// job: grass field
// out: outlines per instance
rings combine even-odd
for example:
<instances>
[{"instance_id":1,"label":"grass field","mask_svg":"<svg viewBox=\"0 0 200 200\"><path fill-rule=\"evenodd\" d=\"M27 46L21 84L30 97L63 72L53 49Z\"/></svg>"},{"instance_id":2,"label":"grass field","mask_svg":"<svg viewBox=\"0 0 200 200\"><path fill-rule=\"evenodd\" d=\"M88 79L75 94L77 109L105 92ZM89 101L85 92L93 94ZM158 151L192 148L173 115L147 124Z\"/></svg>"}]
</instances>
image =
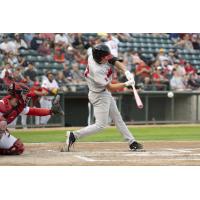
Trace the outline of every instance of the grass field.
<instances>
[{"instance_id":1,"label":"grass field","mask_svg":"<svg viewBox=\"0 0 200 200\"><path fill-rule=\"evenodd\" d=\"M131 132L132 132L138 141L152 141L156 140L169 141L200 141L200 126L196 126L170 127L165 127L159 126L157 127L130 127ZM21 130L13 131L12 134L18 138L21 138L23 142L28 143L51 142L64 142L65 140L65 130L56 130L56 127L55 130ZM85 137L79 141L92 142L94 141L99 142L124 141L123 140L120 134L116 129L115 127L111 127L106 129L102 132L91 136Z\"/></svg>"}]
</instances>

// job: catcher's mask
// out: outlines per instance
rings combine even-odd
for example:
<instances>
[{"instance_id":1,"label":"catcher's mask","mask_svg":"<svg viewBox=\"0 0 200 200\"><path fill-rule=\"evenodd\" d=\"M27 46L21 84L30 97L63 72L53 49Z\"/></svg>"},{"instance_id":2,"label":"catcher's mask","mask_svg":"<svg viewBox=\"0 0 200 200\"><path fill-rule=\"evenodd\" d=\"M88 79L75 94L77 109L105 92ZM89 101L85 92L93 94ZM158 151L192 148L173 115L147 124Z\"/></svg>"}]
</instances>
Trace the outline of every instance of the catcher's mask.
<instances>
[{"instance_id":1,"label":"catcher's mask","mask_svg":"<svg viewBox=\"0 0 200 200\"><path fill-rule=\"evenodd\" d=\"M10 85L8 88L8 94L12 96L21 95L27 95L25 94L29 93L29 87L27 86L23 83L15 83L15 82L11 84Z\"/></svg>"}]
</instances>

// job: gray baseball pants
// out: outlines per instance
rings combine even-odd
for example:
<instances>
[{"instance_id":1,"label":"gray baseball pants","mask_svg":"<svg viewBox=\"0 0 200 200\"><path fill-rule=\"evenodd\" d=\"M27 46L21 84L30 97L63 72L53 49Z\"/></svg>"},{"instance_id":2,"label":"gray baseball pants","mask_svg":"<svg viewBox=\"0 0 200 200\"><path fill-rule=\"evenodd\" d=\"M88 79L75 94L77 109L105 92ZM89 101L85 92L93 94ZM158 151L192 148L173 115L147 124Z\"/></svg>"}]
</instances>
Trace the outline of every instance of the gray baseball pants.
<instances>
[{"instance_id":1,"label":"gray baseball pants","mask_svg":"<svg viewBox=\"0 0 200 200\"><path fill-rule=\"evenodd\" d=\"M97 93L90 91L88 97L94 108L94 112L95 120L96 118L95 124L90 125L82 129L78 130L74 132L75 137L78 138L93 134L102 131L108 124L109 115L111 119L112 119L116 126L119 131L125 140L129 142L130 145L135 139L128 129L122 118L115 101L110 92L106 91L99 93Z\"/></svg>"}]
</instances>

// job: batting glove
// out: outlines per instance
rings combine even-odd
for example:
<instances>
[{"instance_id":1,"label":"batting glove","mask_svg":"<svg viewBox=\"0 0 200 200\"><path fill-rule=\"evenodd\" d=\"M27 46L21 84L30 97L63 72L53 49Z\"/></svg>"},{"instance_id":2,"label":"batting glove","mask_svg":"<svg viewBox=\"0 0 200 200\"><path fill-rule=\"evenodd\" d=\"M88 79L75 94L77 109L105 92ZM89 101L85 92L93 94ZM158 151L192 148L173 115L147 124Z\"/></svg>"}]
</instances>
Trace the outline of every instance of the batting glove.
<instances>
[{"instance_id":1,"label":"batting glove","mask_svg":"<svg viewBox=\"0 0 200 200\"><path fill-rule=\"evenodd\" d=\"M130 80L126 82L125 81L125 85L126 87L134 85L135 87L135 81L136 80L132 79Z\"/></svg>"},{"instance_id":2,"label":"batting glove","mask_svg":"<svg viewBox=\"0 0 200 200\"><path fill-rule=\"evenodd\" d=\"M125 77L126 75L127 80L131 80L135 77L134 76L130 71L126 70L125 73Z\"/></svg>"}]
</instances>

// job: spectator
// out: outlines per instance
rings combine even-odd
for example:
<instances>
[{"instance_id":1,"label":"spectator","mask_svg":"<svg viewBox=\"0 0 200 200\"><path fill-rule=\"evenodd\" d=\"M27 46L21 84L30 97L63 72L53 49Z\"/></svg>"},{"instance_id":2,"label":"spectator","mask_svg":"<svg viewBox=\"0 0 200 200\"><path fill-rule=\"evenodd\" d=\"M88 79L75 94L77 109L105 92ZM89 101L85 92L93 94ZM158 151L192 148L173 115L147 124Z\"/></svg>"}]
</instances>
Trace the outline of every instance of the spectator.
<instances>
[{"instance_id":1,"label":"spectator","mask_svg":"<svg viewBox=\"0 0 200 200\"><path fill-rule=\"evenodd\" d=\"M73 77L71 72L69 68L68 68L66 63L64 63L63 66L64 67L63 72L64 77L66 82L68 82L68 83L72 81Z\"/></svg>"},{"instance_id":2,"label":"spectator","mask_svg":"<svg viewBox=\"0 0 200 200\"><path fill-rule=\"evenodd\" d=\"M17 57L18 59L19 67L24 68L24 67L28 67L28 63L25 58L25 57L18 55Z\"/></svg>"},{"instance_id":3,"label":"spectator","mask_svg":"<svg viewBox=\"0 0 200 200\"><path fill-rule=\"evenodd\" d=\"M32 62L29 62L28 67L28 68L26 71L25 69L24 76L30 86L32 86L35 81L36 81L37 73Z\"/></svg>"},{"instance_id":4,"label":"spectator","mask_svg":"<svg viewBox=\"0 0 200 200\"><path fill-rule=\"evenodd\" d=\"M78 47L79 49L83 47L83 43L82 38L83 40L82 35L82 33L75 33L73 34L69 34L71 42L72 47L77 49Z\"/></svg>"},{"instance_id":5,"label":"spectator","mask_svg":"<svg viewBox=\"0 0 200 200\"><path fill-rule=\"evenodd\" d=\"M119 40L119 41L123 42L127 42L131 41L131 37L129 33L116 33L116 35Z\"/></svg>"},{"instance_id":6,"label":"spectator","mask_svg":"<svg viewBox=\"0 0 200 200\"><path fill-rule=\"evenodd\" d=\"M173 67L173 68L177 70L176 71L179 75L179 76L183 77L187 74L186 73L184 66L184 63L182 63L178 60L175 60Z\"/></svg>"},{"instance_id":7,"label":"spectator","mask_svg":"<svg viewBox=\"0 0 200 200\"><path fill-rule=\"evenodd\" d=\"M138 64L142 62L143 62L138 53L139 52L133 52L132 54L133 60L133 64Z\"/></svg>"},{"instance_id":8,"label":"spectator","mask_svg":"<svg viewBox=\"0 0 200 200\"><path fill-rule=\"evenodd\" d=\"M164 77L166 77L169 81L171 79L172 75L172 71L174 67L173 65L169 64L170 62L168 59L167 60L163 60L163 66L162 70L163 68L163 73Z\"/></svg>"},{"instance_id":9,"label":"spectator","mask_svg":"<svg viewBox=\"0 0 200 200\"><path fill-rule=\"evenodd\" d=\"M30 45L31 49L36 50L38 50L43 41L44 40L40 39L39 34L35 33L37 34L34 34L33 38L30 43Z\"/></svg>"},{"instance_id":10,"label":"spectator","mask_svg":"<svg viewBox=\"0 0 200 200\"><path fill-rule=\"evenodd\" d=\"M18 66L18 68L15 68L12 74L13 78L14 81L17 82L21 82L25 83L26 81L24 77L21 72L21 70Z\"/></svg>"},{"instance_id":11,"label":"spectator","mask_svg":"<svg viewBox=\"0 0 200 200\"><path fill-rule=\"evenodd\" d=\"M184 48L189 50L192 50L193 48L192 42L190 40L190 35L189 34L185 34L183 37L183 39L181 39L174 45L181 48Z\"/></svg>"},{"instance_id":12,"label":"spectator","mask_svg":"<svg viewBox=\"0 0 200 200\"><path fill-rule=\"evenodd\" d=\"M171 80L170 81L170 85L171 89L177 91L181 91L186 89L186 86L185 86L183 77L180 76L176 69L173 69L173 76Z\"/></svg>"},{"instance_id":13,"label":"spectator","mask_svg":"<svg viewBox=\"0 0 200 200\"><path fill-rule=\"evenodd\" d=\"M9 51L8 43L8 39L6 35L5 37L3 34L2 40L3 38L3 42L0 44L0 48L3 52L8 53Z\"/></svg>"},{"instance_id":14,"label":"spectator","mask_svg":"<svg viewBox=\"0 0 200 200\"><path fill-rule=\"evenodd\" d=\"M39 35L39 39L40 38L43 40L47 40L53 42L55 39L55 34L53 33L40 33Z\"/></svg>"},{"instance_id":15,"label":"spectator","mask_svg":"<svg viewBox=\"0 0 200 200\"><path fill-rule=\"evenodd\" d=\"M79 69L79 67L77 63L73 63L72 66L72 74L73 80L72 78L73 83L77 84L81 84L86 81L85 80L85 79L83 75Z\"/></svg>"},{"instance_id":16,"label":"spectator","mask_svg":"<svg viewBox=\"0 0 200 200\"><path fill-rule=\"evenodd\" d=\"M7 60L10 65L14 67L18 67L19 65L18 57L17 56L12 53L14 52L10 52L9 54L8 52L8 60Z\"/></svg>"},{"instance_id":17,"label":"spectator","mask_svg":"<svg viewBox=\"0 0 200 200\"><path fill-rule=\"evenodd\" d=\"M170 65L173 65L175 60L177 59L175 52L175 50L173 49L169 49L167 57L168 59L166 60L168 60Z\"/></svg>"},{"instance_id":18,"label":"spectator","mask_svg":"<svg viewBox=\"0 0 200 200\"><path fill-rule=\"evenodd\" d=\"M143 84L145 79L150 79L151 71L151 67L147 65L146 64L146 63L142 61L141 63L136 66L136 69L135 73L136 77L135 78L137 83L140 83L141 81Z\"/></svg>"},{"instance_id":19,"label":"spectator","mask_svg":"<svg viewBox=\"0 0 200 200\"><path fill-rule=\"evenodd\" d=\"M162 67L163 67L164 61L164 60L168 60L168 56L165 54L165 50L162 48L161 48L158 53L157 56L156 60L157 58L160 62Z\"/></svg>"},{"instance_id":20,"label":"spectator","mask_svg":"<svg viewBox=\"0 0 200 200\"><path fill-rule=\"evenodd\" d=\"M50 45L47 40L44 40L42 44L39 46L38 51L41 55L46 56L46 55L50 55L51 53Z\"/></svg>"},{"instance_id":21,"label":"spectator","mask_svg":"<svg viewBox=\"0 0 200 200\"><path fill-rule=\"evenodd\" d=\"M185 67L186 74L194 74L196 70L195 70L189 62L186 62Z\"/></svg>"},{"instance_id":22,"label":"spectator","mask_svg":"<svg viewBox=\"0 0 200 200\"><path fill-rule=\"evenodd\" d=\"M132 71L135 66L134 64L134 60L132 55L132 51L131 50L129 51L124 53L123 56L123 61L125 65L129 71Z\"/></svg>"},{"instance_id":23,"label":"spectator","mask_svg":"<svg viewBox=\"0 0 200 200\"><path fill-rule=\"evenodd\" d=\"M75 57L74 50L72 47L68 47L68 48L65 54L65 60L69 63L67 64L74 62L75 61Z\"/></svg>"},{"instance_id":24,"label":"spectator","mask_svg":"<svg viewBox=\"0 0 200 200\"><path fill-rule=\"evenodd\" d=\"M199 39L197 34L193 34L192 36L192 40L190 41L192 41L193 49L198 50L200 50L200 48Z\"/></svg>"},{"instance_id":25,"label":"spectator","mask_svg":"<svg viewBox=\"0 0 200 200\"><path fill-rule=\"evenodd\" d=\"M3 36L3 41L0 45L0 49L4 52L7 53L11 52L15 54L17 54L18 53L17 48L14 42L15 41L8 41L8 37L6 36L7 35Z\"/></svg>"},{"instance_id":26,"label":"spectator","mask_svg":"<svg viewBox=\"0 0 200 200\"><path fill-rule=\"evenodd\" d=\"M176 42L180 39L180 35L177 33L169 33L169 37L172 41Z\"/></svg>"},{"instance_id":27,"label":"spectator","mask_svg":"<svg viewBox=\"0 0 200 200\"><path fill-rule=\"evenodd\" d=\"M75 50L74 53L74 57L76 62L81 66L85 68L87 64L87 59L88 55L87 57L87 51L83 49L84 50L78 50L80 51Z\"/></svg>"},{"instance_id":28,"label":"spectator","mask_svg":"<svg viewBox=\"0 0 200 200\"><path fill-rule=\"evenodd\" d=\"M199 76L195 73L191 74L186 75L188 76L188 80L187 84L188 82L188 87L192 89L192 90L196 90L200 88L200 80Z\"/></svg>"},{"instance_id":29,"label":"spectator","mask_svg":"<svg viewBox=\"0 0 200 200\"><path fill-rule=\"evenodd\" d=\"M54 52L54 61L61 63L63 63L65 60L65 50L61 44L57 44L55 47Z\"/></svg>"},{"instance_id":30,"label":"spectator","mask_svg":"<svg viewBox=\"0 0 200 200\"><path fill-rule=\"evenodd\" d=\"M11 67L9 63L6 63L6 64L1 72L0 77L2 79L4 79L6 75L6 73L11 76L12 74L12 72Z\"/></svg>"},{"instance_id":31,"label":"spectator","mask_svg":"<svg viewBox=\"0 0 200 200\"><path fill-rule=\"evenodd\" d=\"M54 41L56 45L57 43L60 47L60 45L65 48L69 46L69 41L67 35L63 33L57 33L55 36L55 40Z\"/></svg>"},{"instance_id":32,"label":"spectator","mask_svg":"<svg viewBox=\"0 0 200 200\"><path fill-rule=\"evenodd\" d=\"M108 41L104 43L109 47L109 48L111 52L112 55L116 57L118 57L118 50L119 40L111 34L109 32L107 35L107 39Z\"/></svg>"},{"instance_id":33,"label":"spectator","mask_svg":"<svg viewBox=\"0 0 200 200\"><path fill-rule=\"evenodd\" d=\"M57 73L56 80L61 91L62 90L63 92L67 92L69 90L67 86L68 82L68 81L65 77L63 73L63 71L60 71Z\"/></svg>"},{"instance_id":34,"label":"spectator","mask_svg":"<svg viewBox=\"0 0 200 200\"><path fill-rule=\"evenodd\" d=\"M27 49L28 47L26 43L21 37L19 34L15 34L15 38L14 42L16 46L16 47L18 50L21 49Z\"/></svg>"},{"instance_id":35,"label":"spectator","mask_svg":"<svg viewBox=\"0 0 200 200\"><path fill-rule=\"evenodd\" d=\"M28 46L29 47L30 47L32 39L33 39L34 35L33 33L25 33L23 34L24 38L25 41Z\"/></svg>"},{"instance_id":36,"label":"spectator","mask_svg":"<svg viewBox=\"0 0 200 200\"><path fill-rule=\"evenodd\" d=\"M162 73L162 67L157 67L153 73L152 76L152 81L155 86L155 89L158 90L166 90L167 87L169 83L169 80L165 77L164 76Z\"/></svg>"}]
</instances>

